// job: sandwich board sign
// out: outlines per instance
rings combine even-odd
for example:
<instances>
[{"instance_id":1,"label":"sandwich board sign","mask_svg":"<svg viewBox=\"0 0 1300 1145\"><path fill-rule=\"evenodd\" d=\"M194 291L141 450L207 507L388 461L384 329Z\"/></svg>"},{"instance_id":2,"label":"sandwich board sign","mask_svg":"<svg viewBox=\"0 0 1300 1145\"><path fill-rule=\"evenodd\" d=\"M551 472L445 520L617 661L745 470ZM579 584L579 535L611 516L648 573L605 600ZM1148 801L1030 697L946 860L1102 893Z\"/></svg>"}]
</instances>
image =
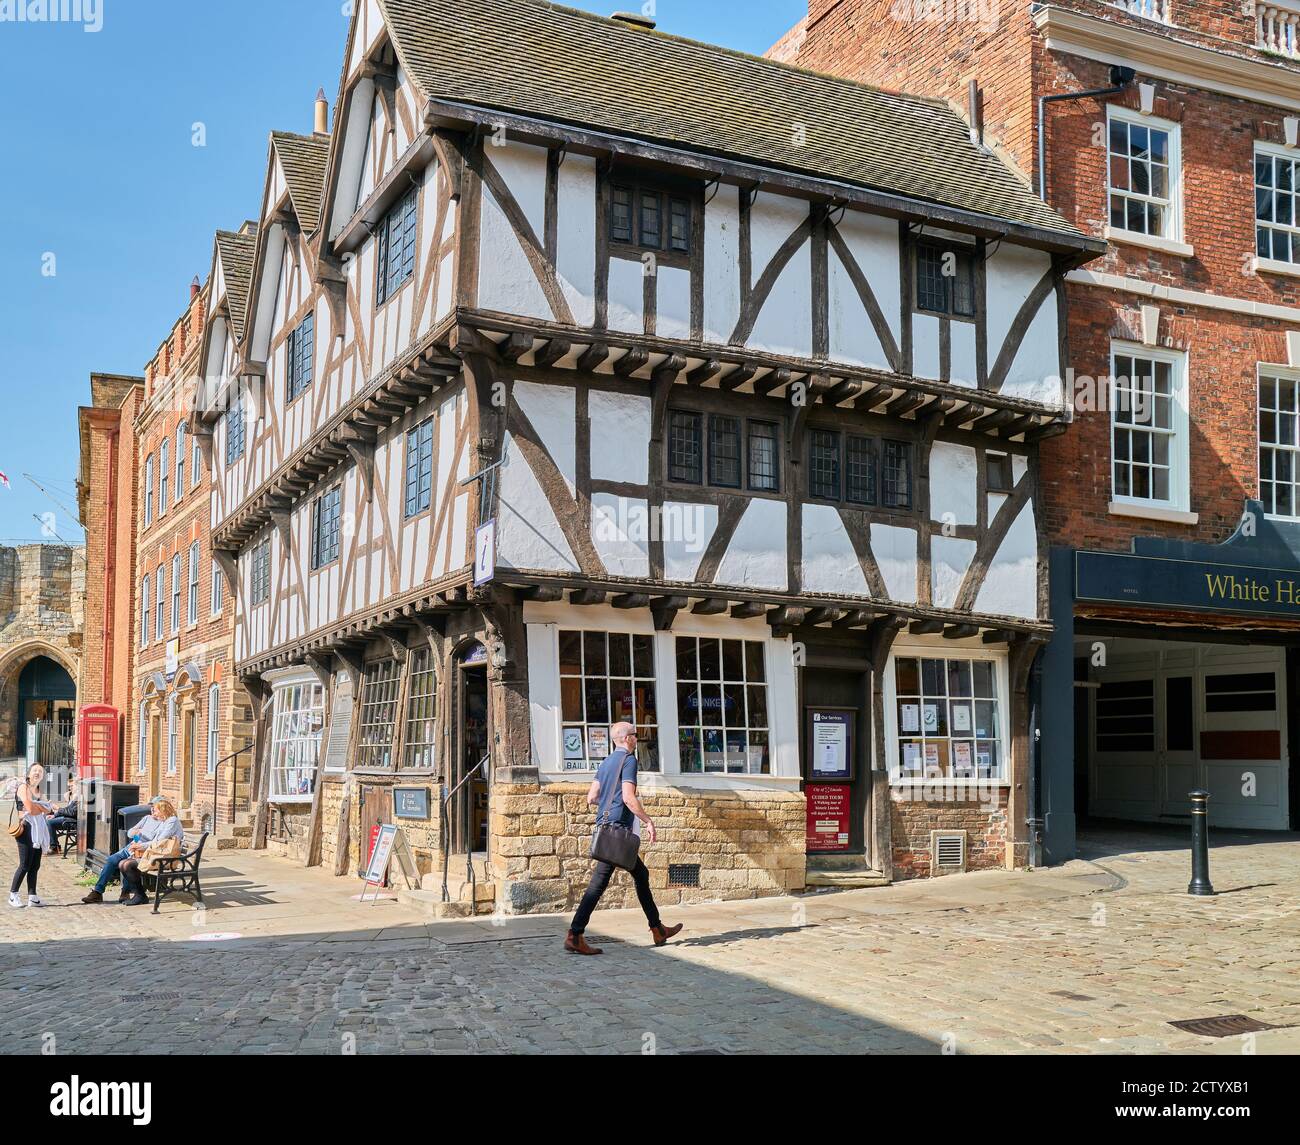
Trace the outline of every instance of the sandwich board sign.
<instances>
[{"instance_id":1,"label":"sandwich board sign","mask_svg":"<svg viewBox=\"0 0 1300 1145\"><path fill-rule=\"evenodd\" d=\"M360 901L365 901L366 894L372 886L376 889L372 901L377 901L394 855L396 855L405 880L411 890L419 886L419 877L406 835L394 824L384 824L379 826L364 876L365 884Z\"/></svg>"}]
</instances>

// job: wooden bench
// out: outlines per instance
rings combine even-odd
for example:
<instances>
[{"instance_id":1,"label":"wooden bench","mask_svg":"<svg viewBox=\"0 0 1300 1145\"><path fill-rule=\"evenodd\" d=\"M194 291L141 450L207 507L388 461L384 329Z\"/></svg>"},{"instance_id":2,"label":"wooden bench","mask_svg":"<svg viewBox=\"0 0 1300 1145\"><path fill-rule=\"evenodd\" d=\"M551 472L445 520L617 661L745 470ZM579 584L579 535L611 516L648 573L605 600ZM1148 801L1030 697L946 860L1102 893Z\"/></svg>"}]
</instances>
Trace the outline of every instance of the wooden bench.
<instances>
[{"instance_id":1,"label":"wooden bench","mask_svg":"<svg viewBox=\"0 0 1300 1145\"><path fill-rule=\"evenodd\" d=\"M152 872L139 874L147 894L152 893L154 897L153 913L158 915L160 904L163 898L173 893L192 893L200 903L204 900L198 875L203 852L209 833L205 831L195 841L186 836L182 854L174 858L157 860L157 869Z\"/></svg>"},{"instance_id":2,"label":"wooden bench","mask_svg":"<svg viewBox=\"0 0 1300 1145\"><path fill-rule=\"evenodd\" d=\"M59 853L65 859L69 853L76 854L77 850L78 831L76 822L52 825L50 831L52 841L59 849Z\"/></svg>"}]
</instances>

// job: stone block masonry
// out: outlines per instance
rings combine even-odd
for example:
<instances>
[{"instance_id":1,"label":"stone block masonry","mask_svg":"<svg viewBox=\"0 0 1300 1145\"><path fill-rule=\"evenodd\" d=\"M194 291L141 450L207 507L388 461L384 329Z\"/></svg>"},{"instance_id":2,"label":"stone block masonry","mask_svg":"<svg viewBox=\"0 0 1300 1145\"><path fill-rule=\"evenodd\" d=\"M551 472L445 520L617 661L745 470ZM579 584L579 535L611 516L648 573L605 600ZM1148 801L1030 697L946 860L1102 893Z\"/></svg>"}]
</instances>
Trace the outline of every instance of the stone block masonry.
<instances>
[{"instance_id":1,"label":"stone block masonry","mask_svg":"<svg viewBox=\"0 0 1300 1145\"><path fill-rule=\"evenodd\" d=\"M800 792L704 791L645 784L639 794L658 831L658 843L642 848L655 897L661 907L685 903L761 897L801 890L805 883L805 798ZM586 802L587 783L502 783L493 786L490 831L493 839L492 866L498 901L507 913L566 911L576 907L593 869L588 850L596 816ZM631 879L620 875L612 881L601 906L618 907L637 906ZM670 865L699 865L699 886L678 885L670 880Z\"/></svg>"}]
</instances>

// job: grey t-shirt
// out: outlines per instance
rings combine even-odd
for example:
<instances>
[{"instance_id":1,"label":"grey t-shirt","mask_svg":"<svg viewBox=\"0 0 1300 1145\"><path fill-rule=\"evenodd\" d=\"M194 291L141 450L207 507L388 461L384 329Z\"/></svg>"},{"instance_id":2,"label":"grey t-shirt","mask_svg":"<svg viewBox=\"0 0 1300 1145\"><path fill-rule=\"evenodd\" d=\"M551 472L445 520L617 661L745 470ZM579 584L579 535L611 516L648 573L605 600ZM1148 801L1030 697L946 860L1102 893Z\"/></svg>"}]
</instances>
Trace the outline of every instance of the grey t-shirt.
<instances>
[{"instance_id":1,"label":"grey t-shirt","mask_svg":"<svg viewBox=\"0 0 1300 1145\"><path fill-rule=\"evenodd\" d=\"M604 760L597 769L596 780L599 785L599 794L597 806L598 822L607 822L629 828L635 823L635 816L622 800L622 782L637 783L637 760L635 754L619 748Z\"/></svg>"}]
</instances>

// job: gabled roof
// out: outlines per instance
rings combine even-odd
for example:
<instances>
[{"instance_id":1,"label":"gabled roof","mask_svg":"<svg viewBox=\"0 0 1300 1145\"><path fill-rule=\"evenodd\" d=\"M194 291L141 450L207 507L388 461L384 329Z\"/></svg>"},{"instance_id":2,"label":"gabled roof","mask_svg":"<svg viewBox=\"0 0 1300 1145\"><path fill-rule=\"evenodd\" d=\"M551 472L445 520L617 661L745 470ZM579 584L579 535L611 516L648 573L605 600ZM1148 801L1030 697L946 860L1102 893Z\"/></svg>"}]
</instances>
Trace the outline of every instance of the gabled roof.
<instances>
[{"instance_id":1,"label":"gabled roof","mask_svg":"<svg viewBox=\"0 0 1300 1145\"><path fill-rule=\"evenodd\" d=\"M257 229L255 224L241 232L217 231L215 241L224 279L231 325L236 343L241 341L243 336L249 289L255 255Z\"/></svg>"},{"instance_id":2,"label":"gabled roof","mask_svg":"<svg viewBox=\"0 0 1300 1145\"><path fill-rule=\"evenodd\" d=\"M454 101L646 140L892 193L1057 232L1082 241L1077 231L1033 194L1001 161L971 141L967 124L940 100L892 94L861 84L534 0L378 0L399 59L425 98Z\"/></svg>"},{"instance_id":3,"label":"gabled roof","mask_svg":"<svg viewBox=\"0 0 1300 1145\"><path fill-rule=\"evenodd\" d=\"M307 136L284 132L271 132L272 145L278 155L294 211L303 233L312 234L319 224L322 197L328 160L330 140L328 136Z\"/></svg>"}]
</instances>

